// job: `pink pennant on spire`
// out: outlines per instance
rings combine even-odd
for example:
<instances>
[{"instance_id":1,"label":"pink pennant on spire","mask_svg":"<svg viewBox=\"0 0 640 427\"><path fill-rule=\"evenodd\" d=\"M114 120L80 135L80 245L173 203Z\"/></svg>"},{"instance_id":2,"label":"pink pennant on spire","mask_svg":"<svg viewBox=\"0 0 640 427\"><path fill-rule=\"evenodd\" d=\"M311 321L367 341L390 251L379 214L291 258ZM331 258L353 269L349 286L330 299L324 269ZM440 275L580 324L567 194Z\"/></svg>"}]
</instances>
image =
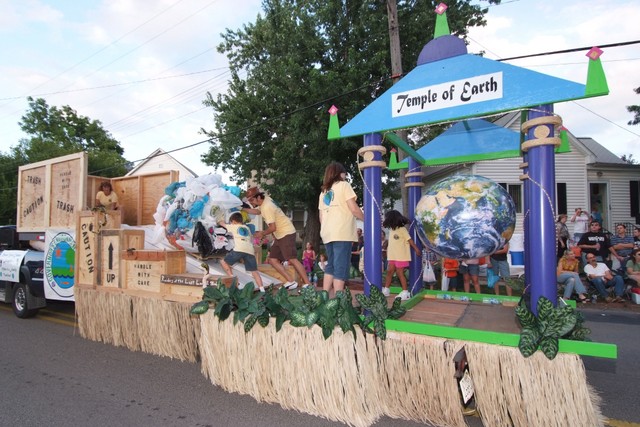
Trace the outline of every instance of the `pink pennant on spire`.
<instances>
[{"instance_id":1,"label":"pink pennant on spire","mask_svg":"<svg viewBox=\"0 0 640 427\"><path fill-rule=\"evenodd\" d=\"M337 114L338 110L338 108L334 105L332 105L328 111L332 116Z\"/></svg>"},{"instance_id":2,"label":"pink pennant on spire","mask_svg":"<svg viewBox=\"0 0 640 427\"><path fill-rule=\"evenodd\" d=\"M594 46L587 52L586 56L590 58L592 60L596 60L602 55L603 51L603 50L598 47Z\"/></svg>"},{"instance_id":3,"label":"pink pennant on spire","mask_svg":"<svg viewBox=\"0 0 640 427\"><path fill-rule=\"evenodd\" d=\"M442 15L448 8L448 6L444 3L441 2L436 8L435 11L438 15Z\"/></svg>"}]
</instances>

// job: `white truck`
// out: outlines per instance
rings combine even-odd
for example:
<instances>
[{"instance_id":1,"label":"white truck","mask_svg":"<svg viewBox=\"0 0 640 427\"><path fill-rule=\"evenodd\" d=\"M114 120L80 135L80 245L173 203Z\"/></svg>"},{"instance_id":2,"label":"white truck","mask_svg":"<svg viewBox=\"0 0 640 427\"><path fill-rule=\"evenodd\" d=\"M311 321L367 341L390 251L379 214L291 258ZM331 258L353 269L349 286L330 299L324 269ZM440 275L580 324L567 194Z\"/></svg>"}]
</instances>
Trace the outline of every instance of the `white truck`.
<instances>
[{"instance_id":1,"label":"white truck","mask_svg":"<svg viewBox=\"0 0 640 427\"><path fill-rule=\"evenodd\" d=\"M0 302L12 303L14 313L21 318L26 318L35 315L39 309L46 305L45 293L43 284L44 278L44 252L31 249L25 249L25 241L20 241L15 226L1 226L0 231ZM34 236L26 236L30 238Z\"/></svg>"}]
</instances>

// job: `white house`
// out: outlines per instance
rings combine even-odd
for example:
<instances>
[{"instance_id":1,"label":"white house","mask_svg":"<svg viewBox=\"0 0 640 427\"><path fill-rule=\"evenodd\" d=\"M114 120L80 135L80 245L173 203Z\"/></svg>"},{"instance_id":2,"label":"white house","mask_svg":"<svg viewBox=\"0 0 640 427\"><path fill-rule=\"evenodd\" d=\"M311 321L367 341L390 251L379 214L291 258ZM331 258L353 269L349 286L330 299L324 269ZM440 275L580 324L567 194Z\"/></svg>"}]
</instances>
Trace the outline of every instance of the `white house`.
<instances>
[{"instance_id":1,"label":"white house","mask_svg":"<svg viewBox=\"0 0 640 427\"><path fill-rule=\"evenodd\" d=\"M163 171L175 170L179 172L179 181L184 181L188 178L194 178L198 176L196 173L160 148L153 152L126 174L126 176L132 176L158 172Z\"/></svg>"}]
</instances>

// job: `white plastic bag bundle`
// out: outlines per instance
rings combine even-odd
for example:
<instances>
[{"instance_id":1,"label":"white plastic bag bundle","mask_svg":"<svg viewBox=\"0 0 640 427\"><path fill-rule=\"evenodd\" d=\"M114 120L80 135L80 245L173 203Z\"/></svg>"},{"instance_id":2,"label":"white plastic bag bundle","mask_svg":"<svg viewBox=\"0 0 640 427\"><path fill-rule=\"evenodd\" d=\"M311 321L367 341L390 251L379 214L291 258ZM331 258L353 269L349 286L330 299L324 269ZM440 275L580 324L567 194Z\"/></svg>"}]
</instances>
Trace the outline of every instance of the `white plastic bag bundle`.
<instances>
[{"instance_id":1,"label":"white plastic bag bundle","mask_svg":"<svg viewBox=\"0 0 640 427\"><path fill-rule=\"evenodd\" d=\"M229 239L224 228L221 235L218 226L218 222L227 219L230 211L239 209L242 204L241 200L225 188L219 175L210 174L178 183L171 184L166 191L170 193L164 196L158 204L154 218L156 225L154 232L156 239L163 237L172 245L176 247L192 253L198 252L198 244L194 240L194 227L199 221L202 226L198 239L203 239L203 228L211 240L211 244L215 250L230 250L233 246L233 240Z\"/></svg>"}]
</instances>

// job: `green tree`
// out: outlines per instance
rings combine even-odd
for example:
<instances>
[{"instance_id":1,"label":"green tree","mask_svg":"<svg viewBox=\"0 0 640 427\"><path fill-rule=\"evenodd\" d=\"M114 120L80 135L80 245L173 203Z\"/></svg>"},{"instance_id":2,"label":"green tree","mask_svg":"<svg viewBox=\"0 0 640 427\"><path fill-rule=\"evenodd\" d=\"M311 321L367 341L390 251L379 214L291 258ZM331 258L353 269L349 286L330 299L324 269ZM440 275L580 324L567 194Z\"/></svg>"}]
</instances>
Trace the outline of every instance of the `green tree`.
<instances>
[{"instance_id":1,"label":"green tree","mask_svg":"<svg viewBox=\"0 0 640 427\"><path fill-rule=\"evenodd\" d=\"M385 2L373 2L365 0L264 0L263 15L258 15L255 22L235 31L227 29L218 50L227 55L230 63L231 79L227 93L213 98L209 93L204 103L214 109L215 131L202 131L212 138L212 146L202 161L231 172L236 180L247 180L255 173L258 180L269 180L270 184L264 186L281 205L304 207L309 214L304 238L319 247L319 226L317 204L325 166L333 159L342 162L350 172L357 194L363 194L363 185L357 165L357 151L362 145L361 137L327 142L328 110L333 103L340 109L339 116L343 120L354 116L391 85L388 22ZM432 39L436 17L433 11L440 1L398 1L398 17L403 58L403 70L412 70L423 46ZM464 37L469 26L485 25L484 15L487 10L463 0L448 2L448 20L452 34ZM384 199L399 196L396 174L385 170Z\"/></svg>"},{"instance_id":2,"label":"green tree","mask_svg":"<svg viewBox=\"0 0 640 427\"><path fill-rule=\"evenodd\" d=\"M622 159L625 163L632 164L636 164L638 163L636 159L633 158L633 154L623 154L621 157L621 161Z\"/></svg>"},{"instance_id":3,"label":"green tree","mask_svg":"<svg viewBox=\"0 0 640 427\"><path fill-rule=\"evenodd\" d=\"M88 169L90 174L108 177L123 176L130 165L122 156L124 151L119 142L112 137L102 126L101 122L79 115L69 106L58 107L48 105L43 98L35 99L28 97L29 108L19 121L20 128L29 136L20 140L17 146L12 147L9 154L0 153L0 161L4 168L0 178L0 224L16 224L17 185L17 174L19 166L83 151L88 152Z\"/></svg>"},{"instance_id":4,"label":"green tree","mask_svg":"<svg viewBox=\"0 0 640 427\"><path fill-rule=\"evenodd\" d=\"M628 111L629 112L634 114L634 118L628 122L628 125L636 125L640 123L640 105L631 105L633 106L628 106L626 107ZM634 89L635 94L640 94L640 87Z\"/></svg>"},{"instance_id":5,"label":"green tree","mask_svg":"<svg viewBox=\"0 0 640 427\"><path fill-rule=\"evenodd\" d=\"M29 108L19 123L20 127L30 137L21 139L18 146L12 148L15 160L21 164L32 163L82 151L86 151L88 155L88 173L108 177L115 177L124 175L127 171L128 162L122 156L124 151L119 142L112 137L102 126L100 121L92 120L87 117L78 115L76 111L68 106L61 107L49 106L43 98L34 99L28 96Z\"/></svg>"}]
</instances>

